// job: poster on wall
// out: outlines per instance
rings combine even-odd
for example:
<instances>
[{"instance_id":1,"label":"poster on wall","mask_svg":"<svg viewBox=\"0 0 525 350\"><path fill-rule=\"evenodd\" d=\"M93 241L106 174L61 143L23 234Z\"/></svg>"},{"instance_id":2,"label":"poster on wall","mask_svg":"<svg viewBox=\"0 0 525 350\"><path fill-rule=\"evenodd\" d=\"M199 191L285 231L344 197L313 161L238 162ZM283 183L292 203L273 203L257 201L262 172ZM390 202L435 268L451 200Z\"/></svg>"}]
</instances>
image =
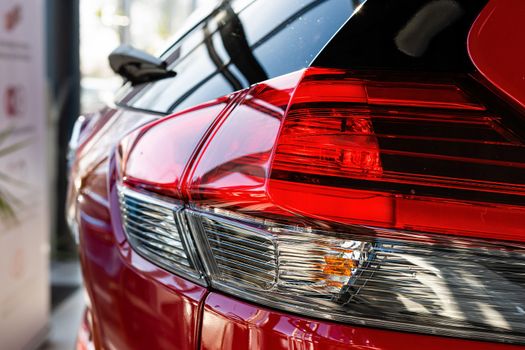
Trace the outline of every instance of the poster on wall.
<instances>
[{"instance_id":1,"label":"poster on wall","mask_svg":"<svg viewBox=\"0 0 525 350\"><path fill-rule=\"evenodd\" d=\"M0 7L0 349L20 349L30 347L45 335L49 312L48 267L49 247L48 243L46 147L46 111L44 87L44 9L42 0L0 0Z\"/></svg>"}]
</instances>

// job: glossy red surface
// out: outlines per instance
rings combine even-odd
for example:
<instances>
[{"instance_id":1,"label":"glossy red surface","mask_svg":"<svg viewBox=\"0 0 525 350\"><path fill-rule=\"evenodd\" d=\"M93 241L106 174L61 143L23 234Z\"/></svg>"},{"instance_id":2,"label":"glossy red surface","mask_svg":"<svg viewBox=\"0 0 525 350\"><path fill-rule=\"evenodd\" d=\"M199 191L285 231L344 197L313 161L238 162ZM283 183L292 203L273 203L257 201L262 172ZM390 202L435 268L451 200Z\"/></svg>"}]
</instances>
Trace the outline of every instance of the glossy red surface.
<instances>
[{"instance_id":1,"label":"glossy red surface","mask_svg":"<svg viewBox=\"0 0 525 350\"><path fill-rule=\"evenodd\" d=\"M200 141L216 119L220 116L229 99L225 97L193 109L147 125L123 140L122 144L130 143L123 152L122 158L123 166L122 174L124 182L130 185L137 186L152 191L166 194L177 198L181 198L180 186L186 169L190 164L191 158L197 148Z\"/></svg>"},{"instance_id":2,"label":"glossy red surface","mask_svg":"<svg viewBox=\"0 0 525 350\"><path fill-rule=\"evenodd\" d=\"M525 24L523 18L525 11L525 0L491 0L478 17L471 29L468 40L468 48L471 59L481 74L491 83L523 108L525 108L525 47L522 40Z\"/></svg>"},{"instance_id":3,"label":"glossy red surface","mask_svg":"<svg viewBox=\"0 0 525 350\"><path fill-rule=\"evenodd\" d=\"M191 203L199 205L212 205L220 203L225 206L233 206L237 209L247 212L252 211L272 211L271 202L266 192L274 146L293 91L302 75L300 71L258 85L240 94L232 104L233 109L230 114L225 114L202 148L196 159L194 168L188 177L187 196Z\"/></svg>"},{"instance_id":4,"label":"glossy red surface","mask_svg":"<svg viewBox=\"0 0 525 350\"><path fill-rule=\"evenodd\" d=\"M202 323L201 350L219 350L230 349L234 350L253 349L287 350L292 349L325 350L414 350L418 349L433 350L453 349L472 350L490 350L522 349L522 347L433 336L419 335L401 332L387 331L369 328L347 326L290 315L257 306L215 293L210 293L206 299Z\"/></svg>"},{"instance_id":5,"label":"glossy red surface","mask_svg":"<svg viewBox=\"0 0 525 350\"><path fill-rule=\"evenodd\" d=\"M200 316L200 304L207 292L204 288L167 272L149 262L133 251L124 239L115 184L115 161L109 166L106 157L100 157L99 166L88 171L79 190L78 217L80 228L80 256L86 288L91 300L96 333L100 335L100 347L106 349L196 349ZM107 181L111 173L112 181ZM126 118L126 114L119 117Z\"/></svg>"},{"instance_id":6,"label":"glossy red surface","mask_svg":"<svg viewBox=\"0 0 525 350\"><path fill-rule=\"evenodd\" d=\"M372 74L362 77L361 73L326 69L310 68L306 72L294 95L286 115L276 148L268 190L274 204L292 212L325 220L355 224L377 225L383 227L506 239L523 239L525 214L523 207L479 201L483 192L508 192L521 187L522 180L493 176L505 173L509 163L502 163L510 149L520 150L522 145L515 147L510 139L481 120L492 120L504 129L508 128L499 116L487 111L484 105L445 77L439 82L433 81L431 77L419 78L406 74L398 81ZM497 141L508 145L509 150L489 152L492 134L500 133ZM476 169L481 163L485 169L482 177ZM501 167L492 174L489 169L495 166ZM470 198L458 191L471 192ZM520 171L521 163L514 170Z\"/></svg>"},{"instance_id":7,"label":"glossy red surface","mask_svg":"<svg viewBox=\"0 0 525 350\"><path fill-rule=\"evenodd\" d=\"M256 216L279 215L311 218L346 224L357 224L449 234L515 240L524 240L525 208L519 204L525 194L525 181L523 144L511 136L513 131L504 118L487 109L480 101L454 83L454 79L441 76L437 81L408 74L396 80L382 78L378 74L310 67L305 72L264 82L239 95L231 112L224 115L203 146L188 177L188 192L186 196L192 205L232 210ZM513 198L500 199L503 194Z\"/></svg>"},{"instance_id":8,"label":"glossy red surface","mask_svg":"<svg viewBox=\"0 0 525 350\"><path fill-rule=\"evenodd\" d=\"M101 341L105 348L114 349L173 349L194 349L196 345L199 316L199 301L205 295L206 289L168 273L147 261L131 250L127 244L118 248L114 242L104 240L103 236L87 222L82 222L82 244L84 248L81 255L84 277L88 281L87 285L97 317Z\"/></svg>"}]
</instances>

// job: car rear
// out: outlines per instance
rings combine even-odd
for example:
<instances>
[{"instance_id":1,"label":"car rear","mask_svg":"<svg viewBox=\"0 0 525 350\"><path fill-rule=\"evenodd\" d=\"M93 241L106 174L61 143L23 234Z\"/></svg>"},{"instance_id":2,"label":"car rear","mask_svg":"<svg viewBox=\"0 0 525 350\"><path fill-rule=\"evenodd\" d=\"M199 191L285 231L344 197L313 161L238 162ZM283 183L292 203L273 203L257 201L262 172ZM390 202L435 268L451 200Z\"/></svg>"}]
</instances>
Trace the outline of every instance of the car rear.
<instances>
[{"instance_id":1,"label":"car rear","mask_svg":"<svg viewBox=\"0 0 525 350\"><path fill-rule=\"evenodd\" d=\"M79 240L88 307L78 343L79 348L276 349L420 349L465 348L488 349L519 348L524 342L525 292L523 99L516 75L523 71L518 58L524 56L512 43L498 49L494 39L514 13L504 1L414 0L332 1L281 2L239 1L221 3L209 16L190 27L161 58L178 73L175 77L123 88L117 106L79 120L73 149L68 218ZM504 51L511 58L501 74L491 57L489 49Z\"/></svg>"}]
</instances>

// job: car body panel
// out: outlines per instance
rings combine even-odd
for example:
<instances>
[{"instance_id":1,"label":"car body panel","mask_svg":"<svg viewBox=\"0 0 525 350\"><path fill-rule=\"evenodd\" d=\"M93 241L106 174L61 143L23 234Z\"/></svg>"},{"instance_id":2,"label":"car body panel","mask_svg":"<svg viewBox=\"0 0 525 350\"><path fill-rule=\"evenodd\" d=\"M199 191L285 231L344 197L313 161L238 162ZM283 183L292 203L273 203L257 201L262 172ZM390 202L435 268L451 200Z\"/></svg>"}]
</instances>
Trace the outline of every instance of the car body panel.
<instances>
[{"instance_id":1,"label":"car body panel","mask_svg":"<svg viewBox=\"0 0 525 350\"><path fill-rule=\"evenodd\" d=\"M104 176L97 176L87 182L83 189L79 207L80 243L83 248L80 252L83 273L97 329L93 332L100 335L101 347L109 349L196 349L200 317L199 309L207 290L203 287L167 272L148 261L132 250L127 242L120 239L124 236L120 219L118 200L114 181L109 188L108 201L104 203L96 200L85 194L106 186L108 179Z\"/></svg>"},{"instance_id":2,"label":"car body panel","mask_svg":"<svg viewBox=\"0 0 525 350\"><path fill-rule=\"evenodd\" d=\"M525 10L525 2L520 0L510 0L500 1L496 0L489 3L482 11L471 29L468 40L468 47L470 56L477 69L487 80L521 107L525 109L525 47L520 39L525 28L523 17Z\"/></svg>"},{"instance_id":3,"label":"car body panel","mask_svg":"<svg viewBox=\"0 0 525 350\"><path fill-rule=\"evenodd\" d=\"M297 349L320 350L403 350L416 349L435 350L452 349L475 350L501 350L522 348L515 346L472 341L428 335L422 335L345 325L324 321L320 321L284 313L247 303L236 299L212 292L207 297L205 303L202 323L201 350L215 350L230 349L234 350L249 349L270 349L274 350Z\"/></svg>"}]
</instances>

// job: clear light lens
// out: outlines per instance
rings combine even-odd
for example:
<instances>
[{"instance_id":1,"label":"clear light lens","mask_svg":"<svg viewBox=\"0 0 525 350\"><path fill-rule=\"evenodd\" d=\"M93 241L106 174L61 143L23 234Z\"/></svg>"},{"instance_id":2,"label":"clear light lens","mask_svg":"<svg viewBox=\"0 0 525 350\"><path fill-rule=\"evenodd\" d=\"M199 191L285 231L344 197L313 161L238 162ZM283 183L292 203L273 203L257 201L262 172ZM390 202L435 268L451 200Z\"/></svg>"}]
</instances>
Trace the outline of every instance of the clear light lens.
<instances>
[{"instance_id":1,"label":"clear light lens","mask_svg":"<svg viewBox=\"0 0 525 350\"><path fill-rule=\"evenodd\" d=\"M203 277L200 271L199 264L192 248L193 244L187 236L188 232L185 227L181 212L183 206L179 203L156 197L151 194L146 194L121 186L119 190L119 197L123 223L128 240L133 248L151 261L175 273L180 274L195 281L203 282Z\"/></svg>"},{"instance_id":2,"label":"clear light lens","mask_svg":"<svg viewBox=\"0 0 525 350\"><path fill-rule=\"evenodd\" d=\"M189 215L192 228L212 284L216 288L251 301L302 314L345 322L413 331L427 332L503 341L522 341L525 334L525 246L440 235L429 235L360 227L358 234L349 226L346 232L336 229L332 231L280 226L268 221L239 219L235 217L192 211Z\"/></svg>"}]
</instances>

